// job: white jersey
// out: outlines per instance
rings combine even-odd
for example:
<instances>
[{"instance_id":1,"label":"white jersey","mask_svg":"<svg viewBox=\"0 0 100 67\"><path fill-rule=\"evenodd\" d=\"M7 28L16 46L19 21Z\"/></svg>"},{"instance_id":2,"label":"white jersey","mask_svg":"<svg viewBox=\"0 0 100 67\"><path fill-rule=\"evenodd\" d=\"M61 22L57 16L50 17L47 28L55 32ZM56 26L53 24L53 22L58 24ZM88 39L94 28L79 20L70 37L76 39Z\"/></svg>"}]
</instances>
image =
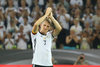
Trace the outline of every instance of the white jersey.
<instances>
[{"instance_id":1,"label":"white jersey","mask_svg":"<svg viewBox=\"0 0 100 67\"><path fill-rule=\"evenodd\" d=\"M45 66L52 66L53 65L52 62L52 56L51 52L52 42L53 38L51 32L47 32L47 33L48 34L44 35L39 32L38 33L34 35L34 34L31 33L32 42L33 50L33 57L32 64L40 65Z\"/></svg>"}]
</instances>

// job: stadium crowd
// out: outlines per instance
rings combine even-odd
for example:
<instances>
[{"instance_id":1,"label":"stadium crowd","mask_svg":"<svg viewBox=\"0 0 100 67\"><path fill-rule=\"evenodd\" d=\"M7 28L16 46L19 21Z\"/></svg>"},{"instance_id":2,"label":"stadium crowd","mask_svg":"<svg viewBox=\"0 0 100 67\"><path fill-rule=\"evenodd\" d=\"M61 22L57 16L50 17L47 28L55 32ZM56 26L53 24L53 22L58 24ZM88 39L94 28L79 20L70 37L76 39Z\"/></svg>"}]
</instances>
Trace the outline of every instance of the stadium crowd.
<instances>
[{"instance_id":1,"label":"stadium crowd","mask_svg":"<svg viewBox=\"0 0 100 67\"><path fill-rule=\"evenodd\" d=\"M53 41L53 45L52 48L61 49L95 49L99 49L100 47L100 0L0 0L0 49L20 49L25 50L23 49L28 49L32 48L31 39L30 34L32 30L32 27L37 19L41 17L44 13L46 8L48 7L52 7L54 16L58 21L61 25L63 29L62 30L58 36L59 37L55 37ZM54 27L50 28L53 29Z\"/></svg>"}]
</instances>

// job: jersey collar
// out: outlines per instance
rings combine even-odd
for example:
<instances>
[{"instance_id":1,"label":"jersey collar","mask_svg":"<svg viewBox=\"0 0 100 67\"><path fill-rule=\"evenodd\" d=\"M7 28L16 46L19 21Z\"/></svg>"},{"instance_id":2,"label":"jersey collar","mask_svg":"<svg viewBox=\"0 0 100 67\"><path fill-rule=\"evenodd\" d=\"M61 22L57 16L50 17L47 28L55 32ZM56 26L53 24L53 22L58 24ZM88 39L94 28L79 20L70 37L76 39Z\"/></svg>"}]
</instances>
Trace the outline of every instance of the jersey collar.
<instances>
[{"instance_id":1,"label":"jersey collar","mask_svg":"<svg viewBox=\"0 0 100 67\"><path fill-rule=\"evenodd\" d=\"M47 35L39 31L39 33L46 36Z\"/></svg>"}]
</instances>

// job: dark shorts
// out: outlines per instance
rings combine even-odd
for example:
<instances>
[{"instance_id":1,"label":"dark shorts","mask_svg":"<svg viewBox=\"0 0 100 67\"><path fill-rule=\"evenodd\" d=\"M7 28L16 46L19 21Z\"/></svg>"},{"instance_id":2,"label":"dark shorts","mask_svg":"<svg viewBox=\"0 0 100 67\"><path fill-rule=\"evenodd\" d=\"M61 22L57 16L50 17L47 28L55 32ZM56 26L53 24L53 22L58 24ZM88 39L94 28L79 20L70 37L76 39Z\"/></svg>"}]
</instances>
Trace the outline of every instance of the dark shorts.
<instances>
[{"instance_id":1,"label":"dark shorts","mask_svg":"<svg viewBox=\"0 0 100 67\"><path fill-rule=\"evenodd\" d=\"M33 64L32 67L54 67L52 66L45 66L37 65Z\"/></svg>"}]
</instances>

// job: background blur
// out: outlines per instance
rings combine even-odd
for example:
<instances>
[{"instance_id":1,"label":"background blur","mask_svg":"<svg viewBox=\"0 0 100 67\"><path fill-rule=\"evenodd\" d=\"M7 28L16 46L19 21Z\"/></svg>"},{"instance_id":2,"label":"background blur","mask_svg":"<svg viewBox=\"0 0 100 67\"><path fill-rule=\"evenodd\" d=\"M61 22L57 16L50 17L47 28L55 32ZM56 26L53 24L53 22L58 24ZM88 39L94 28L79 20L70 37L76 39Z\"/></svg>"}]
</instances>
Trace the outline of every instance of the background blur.
<instances>
[{"instance_id":1,"label":"background blur","mask_svg":"<svg viewBox=\"0 0 100 67\"><path fill-rule=\"evenodd\" d=\"M75 59L82 53L86 54L87 57L88 55L89 54L85 53L89 51L90 55L96 55L98 55L94 57L100 56L100 54L98 54L100 49L100 0L0 0L0 52L1 56L0 58L2 58L2 55L3 55L4 56L10 52L10 50L12 54L18 51L29 51L31 54L32 49L32 45L31 41L30 34L32 30L32 27L37 19L44 15L46 7L52 7L54 16L61 25L63 29L62 30L58 36L54 38L53 43L52 50L53 48L53 54L56 50L59 54L59 48L62 52L60 53L63 53L63 49L65 53L63 54L66 58L66 54L67 55L71 58L70 56L73 56ZM75 54L67 54L69 53L65 54L69 51L79 51L77 55L79 55L76 57L74 56ZM56 61L57 57L54 61L56 63L60 60ZM73 64L74 63L76 59L75 60L72 62L71 60L71 64ZM100 61L96 61L96 62L92 64L95 64ZM3 50L4 51L6 52L4 55L3 54ZM55 58L55 53L54 55L54 59ZM90 57L91 60L91 57L89 56L88 58ZM50 28L53 29L53 28L54 27ZM8 51L7 53L6 51ZM81 52L82 51L84 52ZM63 59L64 61L64 58ZM91 65L91 62L90 63Z\"/></svg>"}]
</instances>

